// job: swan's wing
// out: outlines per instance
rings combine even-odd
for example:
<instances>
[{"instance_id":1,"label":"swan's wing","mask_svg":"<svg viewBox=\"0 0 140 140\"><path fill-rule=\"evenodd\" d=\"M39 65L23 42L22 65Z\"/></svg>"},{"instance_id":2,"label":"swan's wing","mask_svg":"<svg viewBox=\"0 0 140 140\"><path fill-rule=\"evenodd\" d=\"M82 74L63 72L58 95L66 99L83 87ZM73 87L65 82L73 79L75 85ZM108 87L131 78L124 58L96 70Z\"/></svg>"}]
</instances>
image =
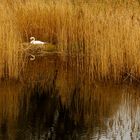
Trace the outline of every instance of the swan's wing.
<instances>
[{"instance_id":1,"label":"swan's wing","mask_svg":"<svg viewBox=\"0 0 140 140\"><path fill-rule=\"evenodd\" d=\"M40 41L34 41L34 44L46 44L44 42Z\"/></svg>"},{"instance_id":2,"label":"swan's wing","mask_svg":"<svg viewBox=\"0 0 140 140\"><path fill-rule=\"evenodd\" d=\"M31 41L30 44L39 44L37 45L42 44L47 44L47 42L43 42L38 40L34 41Z\"/></svg>"}]
</instances>

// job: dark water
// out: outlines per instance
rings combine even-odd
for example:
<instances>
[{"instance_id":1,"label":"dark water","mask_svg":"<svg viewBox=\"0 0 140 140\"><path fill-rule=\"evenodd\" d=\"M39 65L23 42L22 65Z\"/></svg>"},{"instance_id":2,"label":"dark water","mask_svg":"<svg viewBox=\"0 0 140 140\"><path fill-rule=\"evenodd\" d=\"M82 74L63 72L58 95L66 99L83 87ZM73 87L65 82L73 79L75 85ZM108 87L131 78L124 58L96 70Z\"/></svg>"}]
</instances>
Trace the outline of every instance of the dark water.
<instances>
[{"instance_id":1,"label":"dark water","mask_svg":"<svg viewBox=\"0 0 140 140\"><path fill-rule=\"evenodd\" d=\"M76 64L68 65L66 62L60 63L60 59L56 58L54 60L39 66L36 62L28 63L27 69L23 72L24 76L21 80L21 82L17 82L9 81L0 83L0 139L3 140L91 140L140 140L140 87L126 84L119 85L111 84L100 84L92 81L89 74L81 64L79 69L75 69Z\"/></svg>"}]
</instances>

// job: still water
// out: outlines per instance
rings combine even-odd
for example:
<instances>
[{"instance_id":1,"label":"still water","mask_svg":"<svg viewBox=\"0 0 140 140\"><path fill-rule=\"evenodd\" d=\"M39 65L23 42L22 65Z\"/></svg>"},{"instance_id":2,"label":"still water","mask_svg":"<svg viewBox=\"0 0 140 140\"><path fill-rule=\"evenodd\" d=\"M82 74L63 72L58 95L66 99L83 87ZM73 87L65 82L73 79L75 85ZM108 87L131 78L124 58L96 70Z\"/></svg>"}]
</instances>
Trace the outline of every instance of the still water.
<instances>
[{"instance_id":1,"label":"still water","mask_svg":"<svg viewBox=\"0 0 140 140\"><path fill-rule=\"evenodd\" d=\"M91 76L84 68L81 63L80 68L75 69L76 64L69 65L65 62L62 63L57 57L52 61L48 61L39 66L39 63L33 62L27 62L27 68L21 73L25 76L19 80L22 82L4 81L0 81L0 140L140 140L140 87L132 84L124 84L119 85L110 83L104 84L93 82L89 77ZM42 61L41 59L36 61Z\"/></svg>"}]
</instances>

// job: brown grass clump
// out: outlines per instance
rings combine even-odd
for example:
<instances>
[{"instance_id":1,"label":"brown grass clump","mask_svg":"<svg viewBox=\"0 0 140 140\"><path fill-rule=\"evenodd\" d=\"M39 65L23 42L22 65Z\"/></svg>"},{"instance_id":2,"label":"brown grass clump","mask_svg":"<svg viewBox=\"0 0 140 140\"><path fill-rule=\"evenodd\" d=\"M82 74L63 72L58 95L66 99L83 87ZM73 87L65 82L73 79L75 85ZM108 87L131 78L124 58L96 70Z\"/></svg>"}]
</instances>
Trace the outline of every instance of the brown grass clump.
<instances>
[{"instance_id":1,"label":"brown grass clump","mask_svg":"<svg viewBox=\"0 0 140 140\"><path fill-rule=\"evenodd\" d=\"M2 6L4 5L0 5L0 39L0 77L3 78L18 78L18 74L20 70L19 67L20 59L19 50L21 43L19 33L16 27L16 24L13 18L14 17L9 8L7 7Z\"/></svg>"},{"instance_id":2,"label":"brown grass clump","mask_svg":"<svg viewBox=\"0 0 140 140\"><path fill-rule=\"evenodd\" d=\"M65 54L69 56L76 56L77 63L77 67L85 69L89 75L97 79L102 80L114 80L120 81L126 73L133 73L133 76L139 78L140 74L140 66L139 57L140 31L139 27L140 25L139 8L139 4L136 0L128 2L128 1L118 1L107 0L103 2L97 0L93 2L90 0L86 1L80 0L71 0L67 1L63 0L52 1L36 0L22 1L12 2L8 0L3 4L1 5L1 9L7 9L1 12L0 27L1 36L0 39L1 58L0 77L8 75L9 78L13 77L17 78L19 76L20 70L21 59L19 59L20 50L22 49L21 41L24 42L29 42L30 36L34 36L38 39L43 41L47 41L52 44L56 45L59 50Z\"/></svg>"}]
</instances>

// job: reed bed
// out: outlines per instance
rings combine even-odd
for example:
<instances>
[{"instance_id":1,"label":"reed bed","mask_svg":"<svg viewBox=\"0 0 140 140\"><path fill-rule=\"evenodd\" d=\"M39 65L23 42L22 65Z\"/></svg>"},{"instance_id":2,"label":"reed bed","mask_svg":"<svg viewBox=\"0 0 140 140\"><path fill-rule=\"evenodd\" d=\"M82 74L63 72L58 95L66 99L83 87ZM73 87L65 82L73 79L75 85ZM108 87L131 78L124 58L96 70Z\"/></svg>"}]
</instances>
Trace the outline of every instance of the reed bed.
<instances>
[{"instance_id":1,"label":"reed bed","mask_svg":"<svg viewBox=\"0 0 140 140\"><path fill-rule=\"evenodd\" d=\"M66 55L70 57L75 56L76 62L77 62L75 66L83 71L86 71L87 78L91 77L95 79L102 80L110 80L119 81L124 79L127 74L132 74L135 78L139 79L140 75L140 63L139 58L140 46L140 18L139 14L140 10L139 1L113 1L109 0L103 1L98 0L94 1L71 0L67 1L63 0L51 1L38 0L32 1L34 0L23 1L21 0L13 2L7 0L1 4L0 8L1 12L0 27L0 64L0 78L6 77L11 78L17 78L21 77L21 69L24 62L22 58L22 50L24 42L29 42L30 36L34 36L42 41L46 41L56 46L59 51L63 52L63 55Z\"/></svg>"},{"instance_id":2,"label":"reed bed","mask_svg":"<svg viewBox=\"0 0 140 140\"><path fill-rule=\"evenodd\" d=\"M20 61L20 56L19 52L20 46L21 43L19 42L21 41L20 38L19 33L17 29L15 24L16 24L13 18L13 14L8 10L10 10L7 6L6 8L2 5L0 5L0 26L1 24L0 29L0 77L3 78L18 78L18 75L20 71L19 67Z\"/></svg>"}]
</instances>

